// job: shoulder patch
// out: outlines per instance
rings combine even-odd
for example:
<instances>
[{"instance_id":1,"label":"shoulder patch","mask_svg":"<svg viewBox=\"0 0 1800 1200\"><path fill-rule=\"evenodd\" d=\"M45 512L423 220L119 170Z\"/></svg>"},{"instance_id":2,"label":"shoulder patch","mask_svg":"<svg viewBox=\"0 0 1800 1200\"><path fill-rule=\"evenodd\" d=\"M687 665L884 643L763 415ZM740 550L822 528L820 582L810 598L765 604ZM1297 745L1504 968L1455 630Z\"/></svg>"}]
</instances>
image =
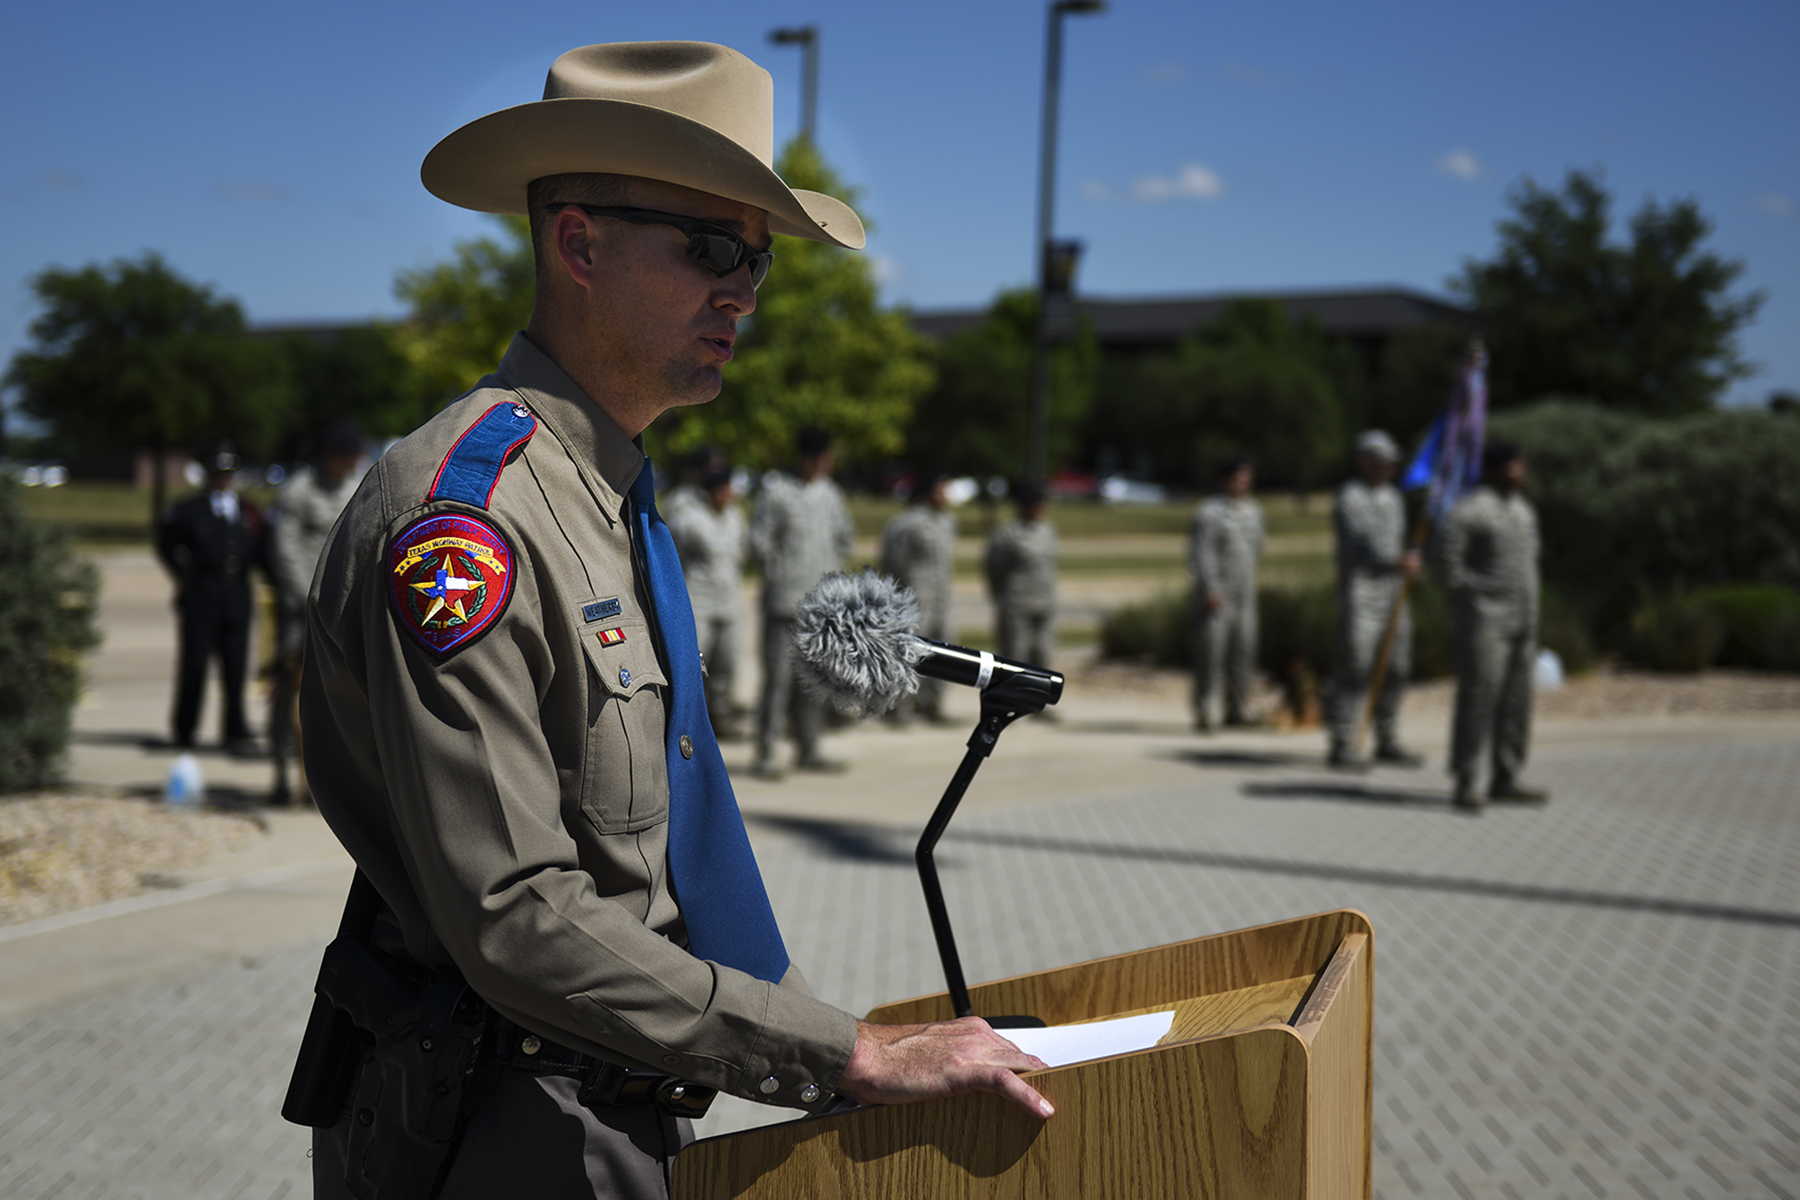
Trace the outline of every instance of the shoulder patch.
<instances>
[{"instance_id":1,"label":"shoulder patch","mask_svg":"<svg viewBox=\"0 0 1800 1200\"><path fill-rule=\"evenodd\" d=\"M399 622L424 647L443 656L476 638L500 617L511 595L514 572L514 554L507 540L486 520L462 513L441 513L414 522L392 541L389 552L389 593Z\"/></svg>"},{"instance_id":2,"label":"shoulder patch","mask_svg":"<svg viewBox=\"0 0 1800 1200\"><path fill-rule=\"evenodd\" d=\"M504 401L493 406L463 433L440 465L426 500L455 500L479 508L487 508L502 470L513 451L530 439L537 427L537 419L526 407L513 401Z\"/></svg>"}]
</instances>

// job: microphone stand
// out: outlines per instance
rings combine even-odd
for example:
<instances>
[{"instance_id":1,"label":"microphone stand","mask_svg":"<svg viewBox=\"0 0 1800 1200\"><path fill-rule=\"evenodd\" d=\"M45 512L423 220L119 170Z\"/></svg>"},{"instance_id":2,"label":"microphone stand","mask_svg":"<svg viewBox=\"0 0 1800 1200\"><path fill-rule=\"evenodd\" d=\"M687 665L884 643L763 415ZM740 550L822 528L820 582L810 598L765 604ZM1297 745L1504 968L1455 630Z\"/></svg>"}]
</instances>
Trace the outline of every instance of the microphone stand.
<instances>
[{"instance_id":1,"label":"microphone stand","mask_svg":"<svg viewBox=\"0 0 1800 1200\"><path fill-rule=\"evenodd\" d=\"M990 756L1002 732L1018 718L1040 712L1057 698L1048 679L1023 674L997 679L981 693L981 717L967 744L967 751L919 840L915 857L955 1016L974 1016L932 853L983 761ZM987 1017L988 1023L996 1028L1043 1027L1043 1020L1029 1015ZM1060 691L1061 676L1056 676L1055 684Z\"/></svg>"}]
</instances>

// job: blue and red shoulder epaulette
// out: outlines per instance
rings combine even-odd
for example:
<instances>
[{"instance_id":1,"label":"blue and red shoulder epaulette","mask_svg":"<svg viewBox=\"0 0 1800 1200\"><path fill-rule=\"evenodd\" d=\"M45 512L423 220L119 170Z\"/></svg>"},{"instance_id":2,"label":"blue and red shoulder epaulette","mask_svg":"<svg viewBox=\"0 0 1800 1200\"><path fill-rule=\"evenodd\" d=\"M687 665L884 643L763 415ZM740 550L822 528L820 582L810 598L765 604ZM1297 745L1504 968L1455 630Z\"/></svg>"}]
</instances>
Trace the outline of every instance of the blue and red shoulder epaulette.
<instances>
[{"instance_id":1,"label":"blue and red shoulder epaulette","mask_svg":"<svg viewBox=\"0 0 1800 1200\"><path fill-rule=\"evenodd\" d=\"M525 406L506 400L492 407L461 436L443 460L426 497L427 501L452 500L486 509L502 470L512 452L529 440L537 428L537 419Z\"/></svg>"}]
</instances>

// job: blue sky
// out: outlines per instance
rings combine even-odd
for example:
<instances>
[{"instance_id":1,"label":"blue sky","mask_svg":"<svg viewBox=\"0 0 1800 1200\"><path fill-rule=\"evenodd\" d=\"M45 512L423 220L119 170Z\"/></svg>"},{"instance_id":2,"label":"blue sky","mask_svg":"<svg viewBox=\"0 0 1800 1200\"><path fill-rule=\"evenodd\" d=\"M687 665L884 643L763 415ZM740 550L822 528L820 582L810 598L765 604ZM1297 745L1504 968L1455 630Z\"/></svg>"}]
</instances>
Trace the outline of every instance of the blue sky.
<instances>
[{"instance_id":1,"label":"blue sky","mask_svg":"<svg viewBox=\"0 0 1800 1200\"><path fill-rule=\"evenodd\" d=\"M820 145L843 175L860 186L886 296L924 308L974 304L1030 279L1045 8L1041 0L969 0L889 5L790 0L759 4L475 3L135 4L9 4L0 20L0 362L24 344L34 310L26 282L36 271L158 251L179 271L240 299L254 322L396 315L394 273L444 256L455 241L486 232L486 219L439 203L418 184L418 164L435 140L469 118L539 97L547 64L565 48L596 41L689 38L726 42L770 68L776 79L778 140L799 127L800 52L766 44L770 28L813 21L821 27ZM1624 219L1646 199L1694 198L1717 225L1709 246L1748 265L1742 284L1770 297L1741 346L1764 370L1733 390L1734 401L1761 401L1772 388L1800 389L1800 71L1800 7L1790 3L1516 2L1500 8L1436 3L1235 5L1116 0L1108 14L1068 20L1057 230L1087 242L1080 287L1104 296L1402 284L1438 293L1467 257L1491 254L1508 188L1526 175L1557 185L1570 167L1600 169Z\"/></svg>"}]
</instances>

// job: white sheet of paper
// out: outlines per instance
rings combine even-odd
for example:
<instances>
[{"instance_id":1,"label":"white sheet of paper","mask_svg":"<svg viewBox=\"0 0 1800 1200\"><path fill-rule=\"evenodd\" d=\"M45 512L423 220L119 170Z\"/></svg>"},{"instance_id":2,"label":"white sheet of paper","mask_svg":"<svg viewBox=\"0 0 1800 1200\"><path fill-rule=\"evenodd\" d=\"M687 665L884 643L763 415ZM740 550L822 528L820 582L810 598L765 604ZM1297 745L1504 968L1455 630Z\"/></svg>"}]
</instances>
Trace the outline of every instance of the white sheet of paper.
<instances>
[{"instance_id":1,"label":"white sheet of paper","mask_svg":"<svg viewBox=\"0 0 1800 1200\"><path fill-rule=\"evenodd\" d=\"M1041 1028L1010 1028L997 1031L1025 1052L1034 1055L1054 1067L1127 1053L1152 1047L1171 1030L1174 1014L1170 1011L1089 1023Z\"/></svg>"}]
</instances>

